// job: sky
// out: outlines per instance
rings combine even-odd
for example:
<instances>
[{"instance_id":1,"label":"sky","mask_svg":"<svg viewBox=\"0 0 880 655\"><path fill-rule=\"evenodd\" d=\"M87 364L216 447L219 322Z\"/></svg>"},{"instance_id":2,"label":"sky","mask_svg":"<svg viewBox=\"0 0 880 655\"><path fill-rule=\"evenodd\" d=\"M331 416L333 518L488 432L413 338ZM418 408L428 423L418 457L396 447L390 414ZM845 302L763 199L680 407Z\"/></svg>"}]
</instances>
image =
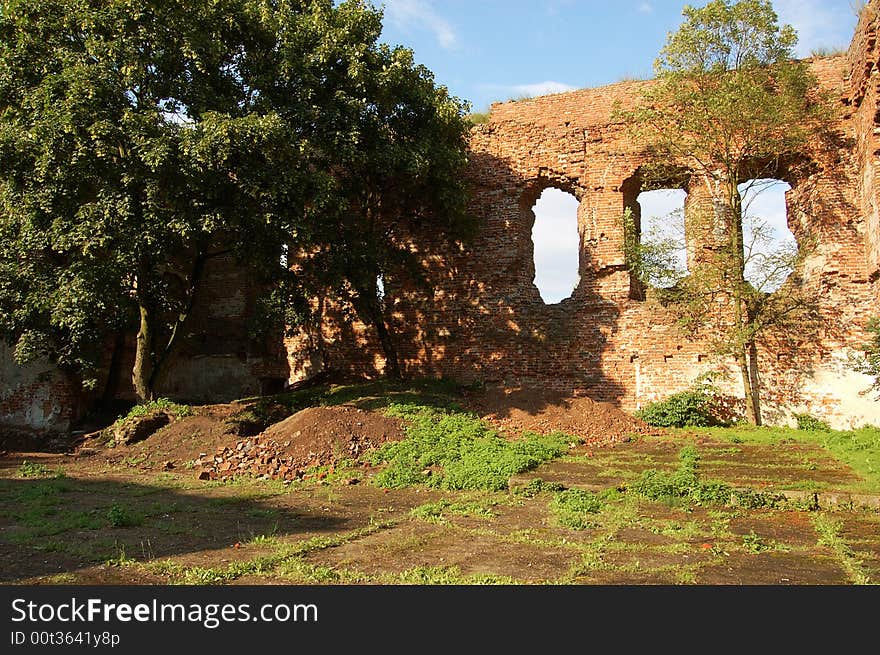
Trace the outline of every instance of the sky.
<instances>
[{"instance_id":1,"label":"sky","mask_svg":"<svg viewBox=\"0 0 880 655\"><path fill-rule=\"evenodd\" d=\"M377 7L384 7L382 40L392 45L402 45L414 50L415 60L434 72L436 83L447 87L451 94L470 103L473 111L487 111L492 102L605 85L626 79L652 77L653 63L669 34L680 26L684 2L650 0L372 0ZM577 244L573 198L548 189L536 205L536 283L545 302L556 302L568 296L576 283ZM782 24L792 24L799 36L796 54L802 58L820 50L836 50L848 48L856 23L855 0L774 0L773 5ZM790 238L785 236L784 183L764 189L751 206L777 228L779 239ZM656 192L642 201L643 227L663 222L668 213L681 206L680 196ZM702 0L692 0L691 5L703 5Z\"/></svg>"}]
</instances>

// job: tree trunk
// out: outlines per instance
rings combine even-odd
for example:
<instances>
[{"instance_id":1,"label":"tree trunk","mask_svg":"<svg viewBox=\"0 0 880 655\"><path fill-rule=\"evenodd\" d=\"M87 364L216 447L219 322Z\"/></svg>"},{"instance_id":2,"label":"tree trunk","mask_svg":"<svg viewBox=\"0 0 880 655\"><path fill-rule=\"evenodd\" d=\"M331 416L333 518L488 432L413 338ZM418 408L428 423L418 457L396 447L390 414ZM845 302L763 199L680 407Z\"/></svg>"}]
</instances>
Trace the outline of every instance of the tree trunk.
<instances>
[{"instance_id":1,"label":"tree trunk","mask_svg":"<svg viewBox=\"0 0 880 655\"><path fill-rule=\"evenodd\" d=\"M762 425L762 418L760 394L760 384L757 349L755 342L752 340L747 344L751 392L753 406L754 424L759 426Z\"/></svg>"},{"instance_id":2,"label":"tree trunk","mask_svg":"<svg viewBox=\"0 0 880 655\"><path fill-rule=\"evenodd\" d=\"M397 352L391 335L380 311L378 316L373 321L375 327L386 359L385 371L385 375L391 379L398 380L402 378Z\"/></svg>"},{"instance_id":3,"label":"tree trunk","mask_svg":"<svg viewBox=\"0 0 880 655\"><path fill-rule=\"evenodd\" d=\"M136 342L135 360L132 374L132 380L135 392L140 402L148 402L154 399L151 382L153 371L153 339L152 318L150 310L142 301L139 305L140 324Z\"/></svg>"},{"instance_id":4,"label":"tree trunk","mask_svg":"<svg viewBox=\"0 0 880 655\"><path fill-rule=\"evenodd\" d=\"M757 385L753 383L757 380L757 362L754 340L750 334L752 319L746 305L747 291L747 283L744 276L745 270L745 260L743 238L742 200L738 190L737 177L731 177L727 183L727 189L730 212L729 236L730 244L728 275L731 281L731 290L733 298L734 326L736 332L732 335L736 344L736 358L742 377L746 409L746 418L751 425L761 425L761 419Z\"/></svg>"},{"instance_id":5,"label":"tree trunk","mask_svg":"<svg viewBox=\"0 0 880 655\"><path fill-rule=\"evenodd\" d=\"M747 356L744 352L738 352L736 358L741 374L744 390L746 418L751 425L760 425L760 415L756 410L756 406Z\"/></svg>"}]
</instances>

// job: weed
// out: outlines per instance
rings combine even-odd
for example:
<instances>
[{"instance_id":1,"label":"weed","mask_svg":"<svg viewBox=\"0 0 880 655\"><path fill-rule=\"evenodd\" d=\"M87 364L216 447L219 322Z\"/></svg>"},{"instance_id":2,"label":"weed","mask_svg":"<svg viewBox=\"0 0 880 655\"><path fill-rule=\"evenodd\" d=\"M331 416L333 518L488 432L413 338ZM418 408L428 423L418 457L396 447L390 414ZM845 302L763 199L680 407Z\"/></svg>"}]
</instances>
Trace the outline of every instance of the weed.
<instances>
[{"instance_id":1,"label":"weed","mask_svg":"<svg viewBox=\"0 0 880 655\"><path fill-rule=\"evenodd\" d=\"M446 523L445 515L454 515L483 518L487 519L494 518L495 514L482 503L472 501L455 503L447 500L442 500L437 502L424 504L413 509L410 513L413 516L432 523Z\"/></svg>"},{"instance_id":2,"label":"weed","mask_svg":"<svg viewBox=\"0 0 880 655\"><path fill-rule=\"evenodd\" d=\"M117 545L117 555L107 560L106 565L111 566L122 567L137 564L137 560L131 558L126 555L124 543L123 545Z\"/></svg>"},{"instance_id":3,"label":"weed","mask_svg":"<svg viewBox=\"0 0 880 655\"><path fill-rule=\"evenodd\" d=\"M18 476L24 478L31 478L62 477L63 473L59 470L55 469L50 469L41 463L24 460L19 466L17 470Z\"/></svg>"},{"instance_id":4,"label":"weed","mask_svg":"<svg viewBox=\"0 0 880 655\"><path fill-rule=\"evenodd\" d=\"M827 423L808 414L804 413L796 413L793 415L797 424L797 429L801 430L812 431L830 432L831 428Z\"/></svg>"},{"instance_id":5,"label":"weed","mask_svg":"<svg viewBox=\"0 0 880 655\"><path fill-rule=\"evenodd\" d=\"M742 543L745 550L750 553L755 554L775 549L773 545L767 543L752 531L750 533L742 536Z\"/></svg>"},{"instance_id":6,"label":"weed","mask_svg":"<svg viewBox=\"0 0 880 655\"><path fill-rule=\"evenodd\" d=\"M555 482L547 482L539 478L535 478L524 484L516 486L512 490L513 494L524 496L530 498L536 496L542 492L546 491L553 492L559 492L565 489L563 484Z\"/></svg>"},{"instance_id":7,"label":"weed","mask_svg":"<svg viewBox=\"0 0 880 655\"><path fill-rule=\"evenodd\" d=\"M723 423L718 417L721 412L717 406L717 402L714 396L701 389L695 389L674 394L662 401L654 402L635 412L635 416L651 425L661 427L684 427L688 426L697 427L714 426Z\"/></svg>"},{"instance_id":8,"label":"weed","mask_svg":"<svg viewBox=\"0 0 880 655\"><path fill-rule=\"evenodd\" d=\"M119 417L118 422L123 422L132 418L144 416L157 411L163 411L172 414L178 418L180 418L192 415L192 408L188 405L178 404L165 397L141 404L136 405L125 415Z\"/></svg>"},{"instance_id":9,"label":"weed","mask_svg":"<svg viewBox=\"0 0 880 655\"><path fill-rule=\"evenodd\" d=\"M700 505L728 504L731 499L731 488L724 482L712 480L708 481L701 481L697 473L699 454L694 446L686 446L679 452L679 468L673 473L651 469L643 471L640 477L628 484L627 488L636 494L652 500L663 500L667 501L684 500Z\"/></svg>"},{"instance_id":10,"label":"weed","mask_svg":"<svg viewBox=\"0 0 880 655\"><path fill-rule=\"evenodd\" d=\"M380 486L393 488L421 484L453 490L471 489L494 490L506 489L510 476L534 467L567 451L571 438L561 433L546 435L525 432L520 440L509 441L500 437L475 416L459 412L448 412L423 405L391 404L385 412L389 415L407 419L412 423L407 429L407 440L385 444L366 457L375 465L387 460L389 466L373 479Z\"/></svg>"},{"instance_id":11,"label":"weed","mask_svg":"<svg viewBox=\"0 0 880 655\"><path fill-rule=\"evenodd\" d=\"M476 575L464 576L458 566L429 566L427 567L416 567L402 572L399 576L397 582L401 584L430 585L504 585L513 584L517 582L508 576Z\"/></svg>"},{"instance_id":12,"label":"weed","mask_svg":"<svg viewBox=\"0 0 880 655\"><path fill-rule=\"evenodd\" d=\"M118 504L114 504L107 510L107 519L112 527L117 528L140 526L144 520L144 516L133 513L128 509Z\"/></svg>"},{"instance_id":13,"label":"weed","mask_svg":"<svg viewBox=\"0 0 880 655\"><path fill-rule=\"evenodd\" d=\"M586 515L598 513L602 508L603 504L601 499L596 494L580 489L568 489L556 493L550 504L551 509L560 525L577 530L582 530L594 525Z\"/></svg>"},{"instance_id":14,"label":"weed","mask_svg":"<svg viewBox=\"0 0 880 655\"><path fill-rule=\"evenodd\" d=\"M871 583L871 579L863 568L863 563L856 555L851 548L841 536L842 522L831 518L821 512L814 517L814 527L818 535L818 543L831 549L842 563L854 584L862 585Z\"/></svg>"}]
</instances>

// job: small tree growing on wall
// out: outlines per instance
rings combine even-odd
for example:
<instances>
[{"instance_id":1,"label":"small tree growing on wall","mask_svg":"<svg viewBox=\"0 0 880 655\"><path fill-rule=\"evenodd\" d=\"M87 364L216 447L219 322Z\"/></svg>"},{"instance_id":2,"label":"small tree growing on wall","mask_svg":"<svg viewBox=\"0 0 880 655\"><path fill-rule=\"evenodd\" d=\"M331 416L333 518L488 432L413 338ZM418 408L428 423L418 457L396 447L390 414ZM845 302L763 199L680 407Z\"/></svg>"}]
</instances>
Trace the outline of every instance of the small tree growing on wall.
<instances>
[{"instance_id":1,"label":"small tree growing on wall","mask_svg":"<svg viewBox=\"0 0 880 655\"><path fill-rule=\"evenodd\" d=\"M760 336L771 329L805 321L810 304L793 289L785 294L770 294L745 279L750 250L744 242L744 210L740 187L746 182L774 177L781 162L795 160L813 137L825 131L833 115L832 104L804 62L793 59L796 34L791 26L780 27L769 0L714 0L702 8L685 7L683 25L670 35L655 64L656 82L648 86L638 107L618 114L640 140L647 143L656 163L673 161L690 169L700 182L708 185L713 198L713 210L695 218L701 225L689 224L688 229L719 237L711 252L697 262L688 275L663 295L673 303L683 324L691 328L710 327L720 354L734 357L742 378L748 421L761 424L757 346ZM771 255L763 271L771 275L773 267L793 265ZM729 314L717 312L719 306L729 307Z\"/></svg>"}]
</instances>

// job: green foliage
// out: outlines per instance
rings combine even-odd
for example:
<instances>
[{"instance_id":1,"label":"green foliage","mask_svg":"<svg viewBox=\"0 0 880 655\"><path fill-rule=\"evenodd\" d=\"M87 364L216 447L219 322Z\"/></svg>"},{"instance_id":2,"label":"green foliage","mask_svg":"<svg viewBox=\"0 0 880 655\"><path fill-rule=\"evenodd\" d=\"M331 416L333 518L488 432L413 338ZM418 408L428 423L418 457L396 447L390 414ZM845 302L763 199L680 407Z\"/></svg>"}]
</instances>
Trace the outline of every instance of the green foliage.
<instances>
[{"instance_id":1,"label":"green foliage","mask_svg":"<svg viewBox=\"0 0 880 655\"><path fill-rule=\"evenodd\" d=\"M633 413L636 417L651 425L659 427L704 427L718 425L722 422L717 416L717 407L715 399L704 390L698 389L674 394L662 401L651 403Z\"/></svg>"},{"instance_id":2,"label":"green foliage","mask_svg":"<svg viewBox=\"0 0 880 655\"><path fill-rule=\"evenodd\" d=\"M797 429L811 431L830 432L830 428L827 423L808 414L797 413L793 414L797 424Z\"/></svg>"},{"instance_id":3,"label":"green foliage","mask_svg":"<svg viewBox=\"0 0 880 655\"><path fill-rule=\"evenodd\" d=\"M547 482L539 478L535 478L525 484L516 486L512 490L513 494L524 496L530 498L546 491L553 492L559 492L565 490L565 486L560 483L555 483Z\"/></svg>"},{"instance_id":4,"label":"green foliage","mask_svg":"<svg viewBox=\"0 0 880 655\"><path fill-rule=\"evenodd\" d=\"M582 530L591 526L588 515L598 513L602 508L603 504L601 499L595 494L585 490L573 488L557 492L549 505L561 525L577 530Z\"/></svg>"},{"instance_id":5,"label":"green foliage","mask_svg":"<svg viewBox=\"0 0 880 655\"><path fill-rule=\"evenodd\" d=\"M631 207L626 207L622 218L624 229L624 249L625 261L632 274L642 285L658 288L670 288L679 283L688 273L681 265L677 254L682 250L682 241L668 236L664 237L657 233L641 234L636 228Z\"/></svg>"},{"instance_id":6,"label":"green foliage","mask_svg":"<svg viewBox=\"0 0 880 655\"><path fill-rule=\"evenodd\" d=\"M545 436L527 432L520 440L509 441L500 437L475 416L462 413L449 413L426 406L394 404L387 408L387 415L403 418L411 422L405 440L386 444L369 455L369 459L375 464L387 461L389 466L375 477L375 484L391 488L422 484L448 489L467 489L500 490L507 488L509 477L567 452L570 438L560 432Z\"/></svg>"},{"instance_id":7,"label":"green foliage","mask_svg":"<svg viewBox=\"0 0 880 655\"><path fill-rule=\"evenodd\" d=\"M473 125L485 124L489 122L489 111L485 112L473 112L467 115L466 119Z\"/></svg>"},{"instance_id":8,"label":"green foliage","mask_svg":"<svg viewBox=\"0 0 880 655\"><path fill-rule=\"evenodd\" d=\"M54 469L47 467L43 464L38 462L33 462L26 459L22 461L17 470L18 476L24 478L42 478L51 477L55 478L63 476L60 472Z\"/></svg>"},{"instance_id":9,"label":"green foliage","mask_svg":"<svg viewBox=\"0 0 880 655\"><path fill-rule=\"evenodd\" d=\"M743 535L742 542L744 548L748 553L757 554L775 549L776 546L767 542L757 535L751 530L749 534Z\"/></svg>"},{"instance_id":10,"label":"green foliage","mask_svg":"<svg viewBox=\"0 0 880 655\"><path fill-rule=\"evenodd\" d=\"M700 456L693 446L686 446L679 452L679 468L673 473L651 469L643 471L640 477L628 484L627 489L648 499L669 501L686 500L698 505L729 504L731 497L731 488L721 481L700 481L697 471Z\"/></svg>"},{"instance_id":11,"label":"green foliage","mask_svg":"<svg viewBox=\"0 0 880 655\"><path fill-rule=\"evenodd\" d=\"M850 357L850 364L853 369L859 372L867 375L873 378L871 386L871 390L880 391L880 317L873 317L867 322L866 329L869 335L869 341L863 345L864 354L858 355L854 355ZM880 401L880 395L876 398Z\"/></svg>"},{"instance_id":12,"label":"green foliage","mask_svg":"<svg viewBox=\"0 0 880 655\"><path fill-rule=\"evenodd\" d=\"M141 525L144 519L142 515L134 513L126 507L117 504L113 504L108 510L106 515L107 519L111 526L115 528L134 527Z\"/></svg>"},{"instance_id":13,"label":"green foliage","mask_svg":"<svg viewBox=\"0 0 880 655\"><path fill-rule=\"evenodd\" d=\"M753 443L773 445L795 442L814 444L823 448L829 452L837 459L851 467L863 480L866 491L873 493L880 493L880 427L867 425L857 429L824 431L803 430L781 427L760 427L712 428L707 431L715 438L734 441L738 443Z\"/></svg>"},{"instance_id":14,"label":"green foliage","mask_svg":"<svg viewBox=\"0 0 880 655\"><path fill-rule=\"evenodd\" d=\"M165 412L173 415L178 418L190 416L193 414L191 406L183 404L178 404L167 398L162 397L145 403L138 404L131 408L128 413L118 419L123 422L129 419L144 416L159 411Z\"/></svg>"},{"instance_id":15,"label":"green foliage","mask_svg":"<svg viewBox=\"0 0 880 655\"><path fill-rule=\"evenodd\" d=\"M454 515L484 518L492 518L495 514L483 503L472 501L454 502L446 500L442 500L434 503L428 503L415 508L411 511L411 515L429 522L436 523L440 523L445 522L445 515Z\"/></svg>"},{"instance_id":16,"label":"green foliage","mask_svg":"<svg viewBox=\"0 0 880 655\"><path fill-rule=\"evenodd\" d=\"M108 340L125 331L139 332L132 380L141 401L152 399L181 343L193 335L189 317L212 259L234 257L267 291L252 327L256 335L311 318L309 299L319 293L354 298L358 313L381 324L383 308L376 293L377 276L393 269L418 270L418 260L400 243L423 225L446 231L450 239L462 238L472 221L465 211L466 104L449 94L407 49L380 44L381 11L365 0L280 3L261 0L195 0L183 3L125 0L105 4L73 0L2 0L0 7L0 265L0 337L13 345L20 362L44 357L69 367L94 386ZM282 253L299 267L279 265Z\"/></svg>"}]
</instances>

